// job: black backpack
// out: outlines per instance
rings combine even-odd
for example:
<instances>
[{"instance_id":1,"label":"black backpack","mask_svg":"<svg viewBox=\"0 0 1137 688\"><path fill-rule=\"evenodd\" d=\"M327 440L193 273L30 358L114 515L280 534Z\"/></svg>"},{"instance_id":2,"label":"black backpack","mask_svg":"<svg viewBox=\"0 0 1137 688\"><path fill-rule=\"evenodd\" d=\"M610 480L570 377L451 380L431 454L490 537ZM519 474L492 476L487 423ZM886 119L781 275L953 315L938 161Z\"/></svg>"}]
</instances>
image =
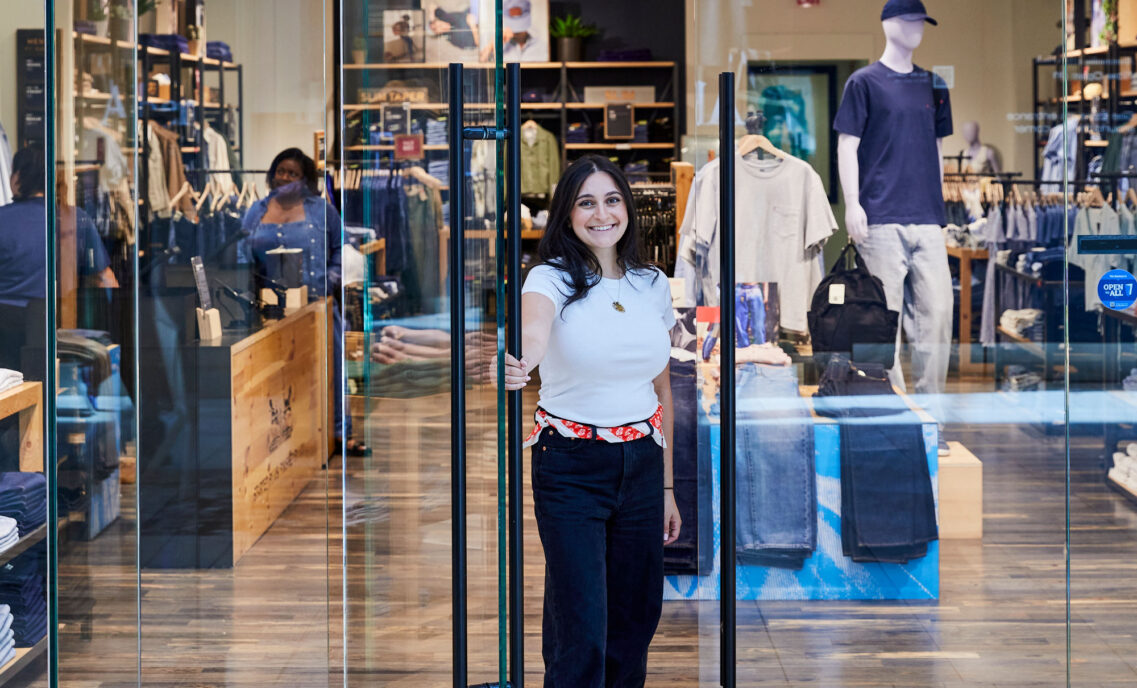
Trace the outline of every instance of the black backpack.
<instances>
[{"instance_id":1,"label":"black backpack","mask_svg":"<svg viewBox=\"0 0 1137 688\"><path fill-rule=\"evenodd\" d=\"M857 363L876 363L891 369L894 362L899 318L899 312L889 310L881 281L872 275L854 245L848 243L830 272L821 282L813 297L808 320L815 362L823 368L832 354L841 353ZM855 266L847 268L847 256L851 250Z\"/></svg>"}]
</instances>

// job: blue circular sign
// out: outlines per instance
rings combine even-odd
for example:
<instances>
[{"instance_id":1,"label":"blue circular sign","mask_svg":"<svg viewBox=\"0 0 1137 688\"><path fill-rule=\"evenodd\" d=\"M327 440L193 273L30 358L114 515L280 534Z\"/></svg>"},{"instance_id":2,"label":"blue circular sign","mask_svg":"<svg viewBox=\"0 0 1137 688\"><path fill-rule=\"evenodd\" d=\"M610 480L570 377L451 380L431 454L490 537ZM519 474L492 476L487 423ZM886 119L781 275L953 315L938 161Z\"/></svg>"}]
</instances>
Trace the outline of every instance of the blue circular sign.
<instances>
[{"instance_id":1,"label":"blue circular sign","mask_svg":"<svg viewBox=\"0 0 1137 688\"><path fill-rule=\"evenodd\" d=\"M1114 310L1124 310L1130 308L1137 300L1137 278L1126 270L1114 269L1102 276L1098 284L1098 295L1103 305L1107 308Z\"/></svg>"}]
</instances>

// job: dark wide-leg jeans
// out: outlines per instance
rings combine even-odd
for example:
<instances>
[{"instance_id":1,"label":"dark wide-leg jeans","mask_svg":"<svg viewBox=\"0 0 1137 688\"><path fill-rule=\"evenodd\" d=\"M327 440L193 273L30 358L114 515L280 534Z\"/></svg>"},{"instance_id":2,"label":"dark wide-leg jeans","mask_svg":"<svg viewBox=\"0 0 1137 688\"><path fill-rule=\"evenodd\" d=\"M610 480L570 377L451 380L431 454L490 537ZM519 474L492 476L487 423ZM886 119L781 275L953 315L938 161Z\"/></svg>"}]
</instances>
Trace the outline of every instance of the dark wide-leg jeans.
<instances>
[{"instance_id":1,"label":"dark wide-leg jeans","mask_svg":"<svg viewBox=\"0 0 1137 688\"><path fill-rule=\"evenodd\" d=\"M661 615L663 586L663 449L650 437L623 443L566 438L547 427L533 449L532 474L536 519L546 561L543 631L544 688L641 688L645 682L648 649Z\"/></svg>"}]
</instances>

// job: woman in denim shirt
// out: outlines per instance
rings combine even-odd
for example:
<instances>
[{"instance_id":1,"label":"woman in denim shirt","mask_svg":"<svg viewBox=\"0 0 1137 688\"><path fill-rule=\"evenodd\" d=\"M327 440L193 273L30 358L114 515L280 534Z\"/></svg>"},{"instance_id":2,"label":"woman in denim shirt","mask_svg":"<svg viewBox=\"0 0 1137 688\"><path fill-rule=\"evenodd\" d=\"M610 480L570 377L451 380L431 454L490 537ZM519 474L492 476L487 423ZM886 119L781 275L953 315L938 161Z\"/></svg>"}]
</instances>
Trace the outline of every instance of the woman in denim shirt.
<instances>
[{"instance_id":1,"label":"woman in denim shirt","mask_svg":"<svg viewBox=\"0 0 1137 688\"><path fill-rule=\"evenodd\" d=\"M267 178L270 194L252 205L244 218L243 230L249 234L243 243L245 256L252 263L257 274L264 277L268 251L278 248L300 248L303 252L302 282L308 287L309 299L321 298L329 294L335 294L338 302L341 282L342 225L338 212L320 196L316 166L313 160L298 148L289 148L278 154L269 167ZM342 354L343 318L339 306L333 310L335 371L337 379L342 378ZM337 442L341 440L342 421L346 420L346 434L350 439L351 431L350 417L344 419L342 400L337 394L335 404ZM349 455L367 454L367 447L349 439L343 449Z\"/></svg>"}]
</instances>

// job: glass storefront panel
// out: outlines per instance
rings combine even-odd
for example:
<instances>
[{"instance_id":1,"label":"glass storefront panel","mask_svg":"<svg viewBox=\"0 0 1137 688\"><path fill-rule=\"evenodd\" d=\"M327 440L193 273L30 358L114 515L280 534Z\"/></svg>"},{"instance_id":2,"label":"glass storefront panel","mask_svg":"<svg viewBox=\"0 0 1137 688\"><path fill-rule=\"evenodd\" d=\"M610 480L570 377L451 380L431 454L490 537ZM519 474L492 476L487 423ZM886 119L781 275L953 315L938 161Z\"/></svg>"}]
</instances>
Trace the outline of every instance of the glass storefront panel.
<instances>
[{"instance_id":1,"label":"glass storefront panel","mask_svg":"<svg viewBox=\"0 0 1137 688\"><path fill-rule=\"evenodd\" d=\"M504 396L496 390L489 373L504 322L502 309L503 144L493 140L456 140L454 127L500 127L504 73L493 49L501 3L449 2L433 10L374 0L343 3L341 44L345 52L340 79L343 133L337 145L336 192L344 210L346 240L363 254L355 279L345 279L347 400L359 437L371 450L367 456L346 458L343 482L344 501L346 670L348 684L394 683L407 676L428 685L449 685L456 665L463 666L470 684L505 681L505 470ZM464 432L465 468L455 469L454 432ZM454 561L457 532L465 537L464 564ZM464 389L464 412L452 407L455 383ZM459 223L463 232L460 256L451 247ZM451 63L464 67L457 93ZM455 171L454 145L461 147L462 169ZM457 289L462 295L461 317L455 315ZM461 378L453 374L459 352Z\"/></svg>"},{"instance_id":2,"label":"glass storefront panel","mask_svg":"<svg viewBox=\"0 0 1137 688\"><path fill-rule=\"evenodd\" d=\"M647 685L1131 685L1135 679L1130 561L1137 490L1134 321L1132 146L1137 5L1126 0L784 0L762 3L671 0L652 4L534 0L391 2L384 0L60 0L42 4L0 0L0 72L0 266L0 516L0 580L0 601L12 616L12 639L0 631L0 684L417 685L542 684L553 631L544 614L551 584L596 603L597 587L548 566L538 530L530 448L511 484L510 449L531 431L542 371L514 398L496 385L514 314L509 299L541 257L555 194L575 160L599 155L628 179L643 251L672 281L670 483L683 523L680 540L663 548L663 609L647 654ZM520 573L523 667L510 654L509 575ZM520 493L521 571L510 568L510 493ZM614 332L597 332L586 346L616 356ZM510 101L506 65L519 60L519 104ZM509 267L511 240L520 241L521 274ZM520 399L520 424L507 419L507 399ZM509 182L513 154L521 158L517 189ZM515 219L507 208L514 189L524 208ZM524 124L507 132L511 105Z\"/></svg>"}]
</instances>

